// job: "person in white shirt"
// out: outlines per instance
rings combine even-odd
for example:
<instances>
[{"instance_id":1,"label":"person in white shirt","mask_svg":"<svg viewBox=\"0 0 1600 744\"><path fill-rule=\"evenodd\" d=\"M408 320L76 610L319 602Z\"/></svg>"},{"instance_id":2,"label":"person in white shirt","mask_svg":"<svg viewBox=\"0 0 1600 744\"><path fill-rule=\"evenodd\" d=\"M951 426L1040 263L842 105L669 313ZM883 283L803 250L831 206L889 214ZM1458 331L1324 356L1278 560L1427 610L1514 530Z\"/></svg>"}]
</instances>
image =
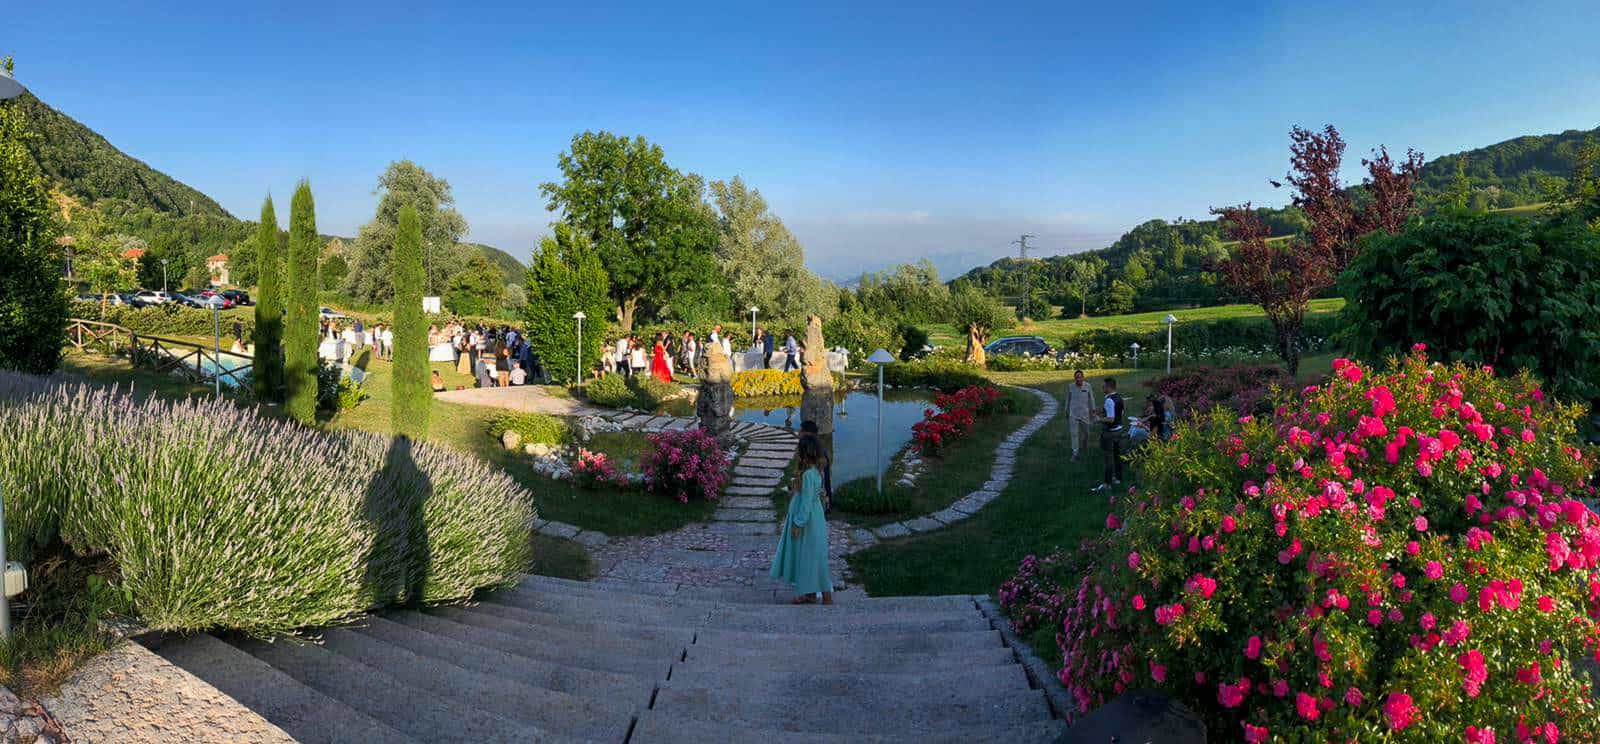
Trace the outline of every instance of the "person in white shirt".
<instances>
[{"instance_id":1,"label":"person in white shirt","mask_svg":"<svg viewBox=\"0 0 1600 744\"><path fill-rule=\"evenodd\" d=\"M1092 411L1094 407L1092 387L1086 383L1084 372L1080 369L1075 371L1074 382L1067 388L1066 401L1069 415L1068 419L1072 456L1074 462L1079 460L1082 448L1089 438Z\"/></svg>"},{"instance_id":2,"label":"person in white shirt","mask_svg":"<svg viewBox=\"0 0 1600 744\"><path fill-rule=\"evenodd\" d=\"M627 336L621 336L616 340L614 357L616 365L616 371L624 375L629 374L629 364L628 357L629 345Z\"/></svg>"},{"instance_id":3,"label":"person in white shirt","mask_svg":"<svg viewBox=\"0 0 1600 744\"><path fill-rule=\"evenodd\" d=\"M393 329L387 326L383 331L383 346L385 354L385 358L392 360L393 356Z\"/></svg>"},{"instance_id":4,"label":"person in white shirt","mask_svg":"<svg viewBox=\"0 0 1600 744\"><path fill-rule=\"evenodd\" d=\"M512 370L509 375L509 380L511 385L516 386L524 385L526 381L526 373L523 369L520 363L515 363Z\"/></svg>"}]
</instances>

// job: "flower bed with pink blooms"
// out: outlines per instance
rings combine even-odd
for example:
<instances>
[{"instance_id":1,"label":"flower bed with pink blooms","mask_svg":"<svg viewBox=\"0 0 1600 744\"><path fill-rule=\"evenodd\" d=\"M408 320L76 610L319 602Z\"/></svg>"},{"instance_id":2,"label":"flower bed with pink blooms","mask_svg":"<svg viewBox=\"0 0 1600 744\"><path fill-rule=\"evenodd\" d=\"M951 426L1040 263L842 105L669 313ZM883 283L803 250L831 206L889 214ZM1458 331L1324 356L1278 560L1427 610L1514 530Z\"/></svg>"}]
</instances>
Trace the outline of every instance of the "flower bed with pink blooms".
<instances>
[{"instance_id":1,"label":"flower bed with pink blooms","mask_svg":"<svg viewBox=\"0 0 1600 744\"><path fill-rule=\"evenodd\" d=\"M716 438L704 429L694 428L682 431L665 431L649 435L643 469L647 488L650 492L667 495L687 504L692 497L715 501L731 477L731 458L718 444Z\"/></svg>"},{"instance_id":2,"label":"flower bed with pink blooms","mask_svg":"<svg viewBox=\"0 0 1600 744\"><path fill-rule=\"evenodd\" d=\"M1574 447L1577 409L1548 400L1529 377L1495 378L1490 370L1430 364L1419 349L1388 371L1376 373L1339 359L1330 382L1279 404L1270 420L1213 413L1181 428L1172 442L1152 442L1145 458L1145 489L1116 498L1105 533L1084 547L1088 568L1066 575L1050 569L1060 558L1030 559L999 594L1009 613L1029 624L1055 627L1063 662L1059 675L1082 714L1129 689L1156 687L1197 711L1220 741L1596 741L1600 731L1591 679L1577 662L1600 657L1600 521L1575 497L1591 497L1595 454Z\"/></svg>"},{"instance_id":3,"label":"flower bed with pink blooms","mask_svg":"<svg viewBox=\"0 0 1600 744\"><path fill-rule=\"evenodd\" d=\"M938 456L949 446L965 436L977 420L1001 411L1011 410L1012 402L1005 392L994 386L985 384L964 387L947 394L936 395L934 401L935 407L924 410L924 420L913 424L913 442L923 456Z\"/></svg>"}]
</instances>

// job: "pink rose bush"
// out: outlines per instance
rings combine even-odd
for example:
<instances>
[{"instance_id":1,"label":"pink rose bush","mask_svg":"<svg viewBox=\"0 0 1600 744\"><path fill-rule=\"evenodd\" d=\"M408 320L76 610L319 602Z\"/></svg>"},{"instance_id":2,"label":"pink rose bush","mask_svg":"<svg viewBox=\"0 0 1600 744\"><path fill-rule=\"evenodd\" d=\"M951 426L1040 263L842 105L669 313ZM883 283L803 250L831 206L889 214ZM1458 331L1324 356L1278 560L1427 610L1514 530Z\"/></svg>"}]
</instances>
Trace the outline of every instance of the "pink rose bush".
<instances>
[{"instance_id":1,"label":"pink rose bush","mask_svg":"<svg viewBox=\"0 0 1600 744\"><path fill-rule=\"evenodd\" d=\"M1600 721L1586 665L1600 659L1600 522L1580 499L1592 499L1595 454L1574 444L1578 409L1547 399L1531 377L1497 378L1488 369L1430 364L1420 348L1381 371L1338 359L1327 383L1280 400L1269 420L1217 410L1182 427L1172 442L1153 442L1144 458L1146 489L1113 500L1114 527L1084 547L1094 564L1065 580L1057 640L1063 659L1059 674L1082 714L1133 688L1156 687L1199 712L1218 741L1597 741ZM1035 586L1026 595L1037 604L1054 590Z\"/></svg>"},{"instance_id":2,"label":"pink rose bush","mask_svg":"<svg viewBox=\"0 0 1600 744\"><path fill-rule=\"evenodd\" d=\"M731 473L731 462L726 452L721 449L715 437L703 429L696 428L682 431L665 431L647 436L648 444L643 466L647 489L652 492L666 495L685 503L695 497L715 501L729 481Z\"/></svg>"},{"instance_id":3,"label":"pink rose bush","mask_svg":"<svg viewBox=\"0 0 1600 744\"><path fill-rule=\"evenodd\" d=\"M628 478L616 468L603 452L593 452L585 448L580 448L577 458L572 467L574 481L582 487L592 489L607 485L618 486L629 486Z\"/></svg>"}]
</instances>

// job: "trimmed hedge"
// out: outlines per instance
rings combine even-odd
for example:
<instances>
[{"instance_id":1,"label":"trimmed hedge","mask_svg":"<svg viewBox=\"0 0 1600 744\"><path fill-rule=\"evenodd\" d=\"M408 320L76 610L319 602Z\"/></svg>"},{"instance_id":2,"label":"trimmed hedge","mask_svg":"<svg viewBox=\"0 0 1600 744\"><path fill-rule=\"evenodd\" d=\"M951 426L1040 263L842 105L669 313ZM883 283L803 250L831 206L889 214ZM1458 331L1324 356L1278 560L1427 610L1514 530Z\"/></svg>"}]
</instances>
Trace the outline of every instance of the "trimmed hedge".
<instances>
[{"instance_id":1,"label":"trimmed hedge","mask_svg":"<svg viewBox=\"0 0 1600 744\"><path fill-rule=\"evenodd\" d=\"M497 440L508 430L516 431L524 444L534 443L543 444L566 444L570 439L570 428L564 420L552 415L534 412L502 414L492 419L489 425L489 434Z\"/></svg>"},{"instance_id":2,"label":"trimmed hedge","mask_svg":"<svg viewBox=\"0 0 1600 744\"><path fill-rule=\"evenodd\" d=\"M970 386L987 384L987 380L983 377L981 368L961 362L934 358L887 365L884 369L884 379L886 383L898 387L915 387L932 388L945 392L949 392Z\"/></svg>"},{"instance_id":3,"label":"trimmed hedge","mask_svg":"<svg viewBox=\"0 0 1600 744\"><path fill-rule=\"evenodd\" d=\"M211 310L181 306L174 302L141 308L124 305L109 307L103 321L122 326L137 333L161 336L201 336L210 337L213 333L213 314ZM234 320L240 322L246 343L254 342L255 318L244 315L236 315L222 318L220 331L224 337L232 337ZM89 320L101 320L99 302L74 301L69 311L73 317Z\"/></svg>"},{"instance_id":4,"label":"trimmed hedge","mask_svg":"<svg viewBox=\"0 0 1600 744\"><path fill-rule=\"evenodd\" d=\"M678 394L682 387L675 383L663 382L647 374L636 375L630 379L618 374L606 374L585 384L584 390L590 402L603 407L616 408L633 408L648 411L656 410L663 401Z\"/></svg>"},{"instance_id":5,"label":"trimmed hedge","mask_svg":"<svg viewBox=\"0 0 1600 744\"><path fill-rule=\"evenodd\" d=\"M137 400L113 392L0 372L0 415L7 432L0 440L0 488L6 496L9 555L25 562L58 538L80 555L107 555L117 563L117 584L147 627L163 630L236 629L251 633L268 633L337 622L384 604L462 600L481 587L509 585L531 565L532 498L504 472L448 448L359 432L326 434L238 409L223 399Z\"/></svg>"}]
</instances>

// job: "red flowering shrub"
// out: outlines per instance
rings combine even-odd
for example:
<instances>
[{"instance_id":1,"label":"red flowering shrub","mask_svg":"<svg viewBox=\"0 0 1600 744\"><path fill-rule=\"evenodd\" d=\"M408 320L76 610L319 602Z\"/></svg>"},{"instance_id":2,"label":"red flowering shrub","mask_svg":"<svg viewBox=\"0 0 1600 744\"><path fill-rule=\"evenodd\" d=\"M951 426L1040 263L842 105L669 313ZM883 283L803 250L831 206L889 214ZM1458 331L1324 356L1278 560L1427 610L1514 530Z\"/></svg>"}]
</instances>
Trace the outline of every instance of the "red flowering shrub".
<instances>
[{"instance_id":1,"label":"red flowering shrub","mask_svg":"<svg viewBox=\"0 0 1600 744\"><path fill-rule=\"evenodd\" d=\"M603 452L592 452L587 449L580 448L578 456L572 467L573 479L581 487L593 489L603 485L612 485L623 486L628 485L628 478L618 471Z\"/></svg>"},{"instance_id":2,"label":"red flowering shrub","mask_svg":"<svg viewBox=\"0 0 1600 744\"><path fill-rule=\"evenodd\" d=\"M925 409L924 420L913 425L913 439L920 452L924 455L932 456L940 454L943 449L966 434L977 418L987 416L1002 410L1009 410L1011 403L1010 398L998 388L991 385L971 385L950 393L937 395L934 400L937 409Z\"/></svg>"},{"instance_id":3,"label":"red flowering shrub","mask_svg":"<svg viewBox=\"0 0 1600 744\"><path fill-rule=\"evenodd\" d=\"M1288 388L1292 379L1280 365L1237 365L1224 368L1202 366L1187 368L1147 384L1158 394L1172 398L1179 413L1188 418L1200 417L1218 405L1241 414L1255 413L1260 406L1270 406L1270 398L1273 387Z\"/></svg>"},{"instance_id":4,"label":"red flowering shrub","mask_svg":"<svg viewBox=\"0 0 1600 744\"><path fill-rule=\"evenodd\" d=\"M1595 741L1600 728L1591 682L1577 661L1600 654L1600 521L1577 497L1594 495L1585 481L1596 459L1573 445L1577 409L1549 402L1529 376L1499 380L1487 369L1430 365L1419 349L1386 372L1376 374L1340 359L1329 382L1279 406L1271 420L1214 413L1189 423L1171 442L1152 442L1145 460L1147 489L1117 499L1097 562L1070 585L1058 641L1064 659L1060 677L1083 713L1132 688L1155 686L1196 710L1219 740L1354 741Z\"/></svg>"},{"instance_id":5,"label":"red flowering shrub","mask_svg":"<svg viewBox=\"0 0 1600 744\"><path fill-rule=\"evenodd\" d=\"M648 490L673 497L685 504L696 496L715 501L730 478L731 463L727 453L722 450L715 437L703 429L695 428L682 431L666 431L649 435L643 470Z\"/></svg>"}]
</instances>

